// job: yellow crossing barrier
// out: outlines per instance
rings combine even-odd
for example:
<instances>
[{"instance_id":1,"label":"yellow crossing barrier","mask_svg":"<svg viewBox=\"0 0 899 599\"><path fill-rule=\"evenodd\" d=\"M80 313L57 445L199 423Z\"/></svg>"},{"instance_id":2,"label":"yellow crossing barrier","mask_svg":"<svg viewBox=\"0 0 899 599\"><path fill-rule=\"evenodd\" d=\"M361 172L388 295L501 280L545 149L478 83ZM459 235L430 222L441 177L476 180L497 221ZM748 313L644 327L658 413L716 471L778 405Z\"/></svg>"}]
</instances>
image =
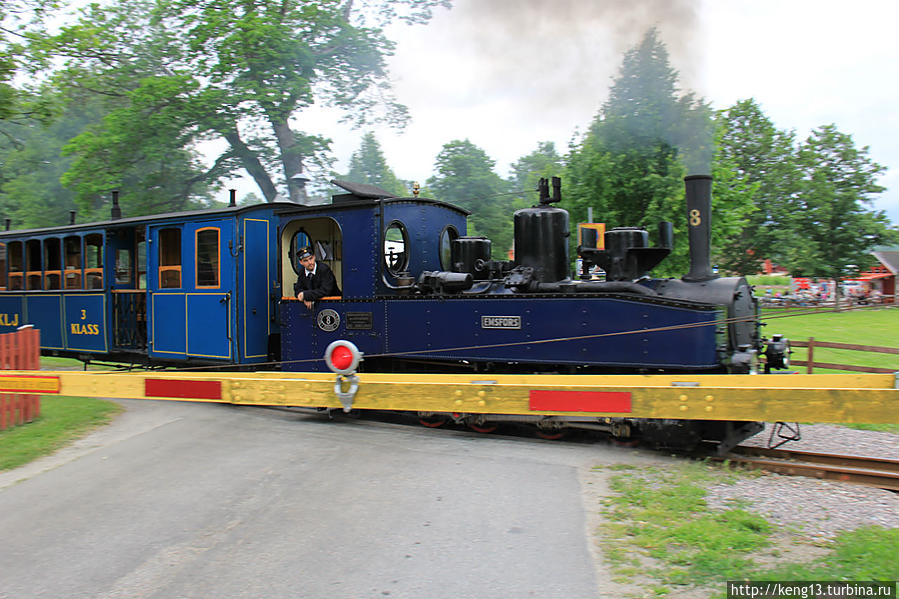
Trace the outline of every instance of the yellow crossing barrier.
<instances>
[{"instance_id":1,"label":"yellow crossing barrier","mask_svg":"<svg viewBox=\"0 0 899 599\"><path fill-rule=\"evenodd\" d=\"M0 392L27 392L73 396L202 401L249 405L321 407L454 413L721 420L874 423L896 423L899 419L899 392L896 374L667 375L532 375L359 373L350 394L345 377L335 382L335 373L254 372L250 373L146 372L24 372L4 371L0 376ZM348 395L342 401L335 391Z\"/></svg>"}]
</instances>

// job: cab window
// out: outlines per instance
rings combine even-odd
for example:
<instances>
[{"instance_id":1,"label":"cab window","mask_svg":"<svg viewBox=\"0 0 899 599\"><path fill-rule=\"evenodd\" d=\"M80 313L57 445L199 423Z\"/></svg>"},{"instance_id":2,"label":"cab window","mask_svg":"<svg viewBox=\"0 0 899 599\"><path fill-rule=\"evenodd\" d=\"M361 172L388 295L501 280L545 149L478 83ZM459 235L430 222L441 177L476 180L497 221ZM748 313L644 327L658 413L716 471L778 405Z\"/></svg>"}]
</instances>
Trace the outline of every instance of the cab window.
<instances>
[{"instance_id":1,"label":"cab window","mask_svg":"<svg viewBox=\"0 0 899 599\"><path fill-rule=\"evenodd\" d=\"M398 221L392 221L384 233L383 255L384 263L387 269L391 274L396 275L406 270L408 266L408 236L405 225Z\"/></svg>"}]
</instances>

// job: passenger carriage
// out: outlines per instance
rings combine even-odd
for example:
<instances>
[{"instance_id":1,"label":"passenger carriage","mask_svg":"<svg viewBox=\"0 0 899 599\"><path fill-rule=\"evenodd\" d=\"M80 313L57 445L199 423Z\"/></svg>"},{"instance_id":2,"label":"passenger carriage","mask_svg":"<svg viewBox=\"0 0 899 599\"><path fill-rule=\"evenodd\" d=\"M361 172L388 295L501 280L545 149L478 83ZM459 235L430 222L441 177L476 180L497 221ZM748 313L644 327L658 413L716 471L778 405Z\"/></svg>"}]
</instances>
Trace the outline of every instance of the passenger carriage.
<instances>
[{"instance_id":1,"label":"passenger carriage","mask_svg":"<svg viewBox=\"0 0 899 599\"><path fill-rule=\"evenodd\" d=\"M277 287L274 206L265 205L114 219L104 222L0 233L0 333L28 324L41 329L41 353L74 357L87 361L107 360L129 363L214 363L245 364L268 361L270 336L277 331L274 315Z\"/></svg>"}]
</instances>

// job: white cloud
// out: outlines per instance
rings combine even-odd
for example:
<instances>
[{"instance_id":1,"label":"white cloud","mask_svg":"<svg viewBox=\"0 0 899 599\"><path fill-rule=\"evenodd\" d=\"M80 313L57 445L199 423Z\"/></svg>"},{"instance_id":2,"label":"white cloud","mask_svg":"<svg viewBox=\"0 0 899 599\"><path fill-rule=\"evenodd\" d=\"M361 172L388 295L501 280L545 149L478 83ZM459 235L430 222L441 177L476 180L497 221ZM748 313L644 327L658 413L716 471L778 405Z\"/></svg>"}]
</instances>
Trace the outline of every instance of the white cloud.
<instances>
[{"instance_id":1,"label":"white cloud","mask_svg":"<svg viewBox=\"0 0 899 599\"><path fill-rule=\"evenodd\" d=\"M391 65L397 98L409 107L413 122L405 131L376 130L389 163L401 178L423 181L430 175L434 160L443 144L455 138L469 138L497 161L497 171L504 176L510 163L535 149L539 141L553 141L563 151L577 128L585 129L605 98L625 50L634 45L651 25L659 28L684 85L710 100L717 109L752 96L780 129L794 129L804 139L814 127L831 123L852 136L858 146L870 146L870 157L890 169L880 182L890 188L875 204L899 224L899 113L899 87L895 75L899 38L894 29L899 19L899 3L883 0L680 0L590 0L458 0L452 11L439 11L428 27L394 27L390 32L398 47ZM309 129L332 136L339 168L345 168L350 155L358 146L361 132L334 125L336 117L325 113L314 116Z\"/></svg>"}]
</instances>

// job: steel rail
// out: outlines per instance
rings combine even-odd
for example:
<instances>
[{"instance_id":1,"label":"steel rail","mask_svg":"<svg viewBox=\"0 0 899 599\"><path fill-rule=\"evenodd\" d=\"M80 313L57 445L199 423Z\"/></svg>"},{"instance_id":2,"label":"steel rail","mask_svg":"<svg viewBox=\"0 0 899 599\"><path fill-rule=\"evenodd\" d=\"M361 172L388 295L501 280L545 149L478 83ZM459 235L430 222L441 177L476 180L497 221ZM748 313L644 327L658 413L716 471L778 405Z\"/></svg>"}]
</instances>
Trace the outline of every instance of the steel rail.
<instances>
[{"instance_id":1,"label":"steel rail","mask_svg":"<svg viewBox=\"0 0 899 599\"><path fill-rule=\"evenodd\" d=\"M720 459L747 466L781 474L795 475L867 485L893 491L899 491L899 460L851 455L739 446L728 455Z\"/></svg>"}]
</instances>

